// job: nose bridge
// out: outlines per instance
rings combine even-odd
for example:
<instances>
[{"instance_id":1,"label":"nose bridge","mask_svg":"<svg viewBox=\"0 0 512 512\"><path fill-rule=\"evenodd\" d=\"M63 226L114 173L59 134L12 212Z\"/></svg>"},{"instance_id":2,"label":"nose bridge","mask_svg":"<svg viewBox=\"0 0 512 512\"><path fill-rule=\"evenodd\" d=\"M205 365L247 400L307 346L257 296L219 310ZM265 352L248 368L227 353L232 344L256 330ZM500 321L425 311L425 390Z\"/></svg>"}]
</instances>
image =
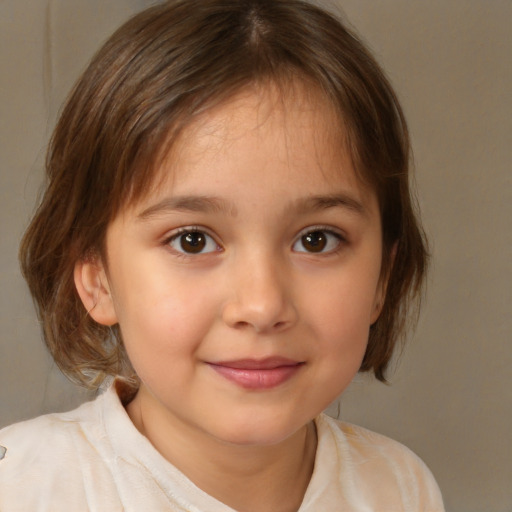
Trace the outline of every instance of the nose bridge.
<instances>
[{"instance_id":1,"label":"nose bridge","mask_svg":"<svg viewBox=\"0 0 512 512\"><path fill-rule=\"evenodd\" d=\"M255 331L260 332L279 330L289 326L295 320L295 313L292 301L290 288L287 282L287 273L286 266L280 256L267 249L260 248L249 253L251 254L240 254L235 259L233 272L230 276L232 295L225 307L224 314L225 321L233 327L252 327Z\"/></svg>"}]
</instances>

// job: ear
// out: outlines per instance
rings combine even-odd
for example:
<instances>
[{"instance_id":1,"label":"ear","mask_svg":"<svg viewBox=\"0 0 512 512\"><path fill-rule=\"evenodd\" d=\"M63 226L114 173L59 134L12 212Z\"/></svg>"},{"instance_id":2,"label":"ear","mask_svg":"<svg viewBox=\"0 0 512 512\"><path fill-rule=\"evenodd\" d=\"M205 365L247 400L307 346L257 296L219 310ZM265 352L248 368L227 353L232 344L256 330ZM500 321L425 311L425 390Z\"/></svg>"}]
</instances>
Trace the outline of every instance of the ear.
<instances>
[{"instance_id":1,"label":"ear","mask_svg":"<svg viewBox=\"0 0 512 512\"><path fill-rule=\"evenodd\" d=\"M77 291L88 313L94 320L100 324L109 326L117 323L117 317L112 299L110 287L104 267L103 263L97 257L89 260L80 260L75 264L74 273L74 280Z\"/></svg>"},{"instance_id":2,"label":"ear","mask_svg":"<svg viewBox=\"0 0 512 512\"><path fill-rule=\"evenodd\" d=\"M390 277L395 260L397 251L397 246L398 242L395 242L392 247L390 253L389 258L390 258L389 262L388 267L385 272L381 272L375 296L371 318L370 325L373 325L378 319L382 311L385 301L387 289Z\"/></svg>"}]
</instances>

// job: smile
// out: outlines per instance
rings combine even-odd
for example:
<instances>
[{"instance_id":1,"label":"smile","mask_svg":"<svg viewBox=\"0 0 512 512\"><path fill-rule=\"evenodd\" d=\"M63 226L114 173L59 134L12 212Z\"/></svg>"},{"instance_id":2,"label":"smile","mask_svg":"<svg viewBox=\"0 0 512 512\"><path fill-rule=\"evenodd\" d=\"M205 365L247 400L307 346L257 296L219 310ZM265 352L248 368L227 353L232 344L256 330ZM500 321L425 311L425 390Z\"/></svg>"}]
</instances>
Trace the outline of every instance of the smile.
<instances>
[{"instance_id":1,"label":"smile","mask_svg":"<svg viewBox=\"0 0 512 512\"><path fill-rule=\"evenodd\" d=\"M274 357L261 360L249 359L211 363L207 364L223 377L243 388L253 390L262 390L274 388L282 384L294 376L302 367L305 363L279 357Z\"/></svg>"}]
</instances>

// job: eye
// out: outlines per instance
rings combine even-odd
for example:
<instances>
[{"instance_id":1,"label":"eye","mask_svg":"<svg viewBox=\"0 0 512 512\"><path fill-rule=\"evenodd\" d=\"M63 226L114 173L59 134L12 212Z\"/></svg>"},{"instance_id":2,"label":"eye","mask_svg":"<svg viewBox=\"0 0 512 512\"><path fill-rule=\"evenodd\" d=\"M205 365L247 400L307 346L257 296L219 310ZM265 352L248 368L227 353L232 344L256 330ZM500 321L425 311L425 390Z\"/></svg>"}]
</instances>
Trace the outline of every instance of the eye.
<instances>
[{"instance_id":1,"label":"eye","mask_svg":"<svg viewBox=\"0 0 512 512\"><path fill-rule=\"evenodd\" d=\"M219 246L210 235L198 230L186 230L188 231L183 231L173 236L168 243L176 252L187 254L201 254L214 252L219 250Z\"/></svg>"},{"instance_id":2,"label":"eye","mask_svg":"<svg viewBox=\"0 0 512 512\"><path fill-rule=\"evenodd\" d=\"M319 230L314 230L303 233L293 245L293 250L297 252L322 253L333 251L339 246L342 240L342 236L327 230Z\"/></svg>"}]
</instances>

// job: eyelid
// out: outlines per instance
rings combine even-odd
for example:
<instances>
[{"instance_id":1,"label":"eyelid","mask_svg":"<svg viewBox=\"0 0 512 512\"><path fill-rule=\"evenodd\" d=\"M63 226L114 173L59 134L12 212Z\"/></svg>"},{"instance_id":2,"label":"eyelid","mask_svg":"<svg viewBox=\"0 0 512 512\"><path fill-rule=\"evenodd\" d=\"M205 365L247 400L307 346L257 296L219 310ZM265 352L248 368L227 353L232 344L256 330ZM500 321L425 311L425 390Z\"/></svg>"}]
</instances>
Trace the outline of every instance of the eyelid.
<instances>
[{"instance_id":1,"label":"eyelid","mask_svg":"<svg viewBox=\"0 0 512 512\"><path fill-rule=\"evenodd\" d=\"M300 231L295 238L292 244L292 250L297 243L301 241L302 237L310 233L319 232L334 236L338 239L339 243L336 248L316 253L308 251L295 251L301 253L323 255L331 254L336 252L341 244L347 243L347 238L343 231L339 229L332 226L322 225L313 225L305 228Z\"/></svg>"},{"instance_id":2,"label":"eyelid","mask_svg":"<svg viewBox=\"0 0 512 512\"><path fill-rule=\"evenodd\" d=\"M334 227L331 225L322 225L314 225L308 226L300 230L300 232L296 235L295 240L297 240L306 234L318 231L325 232L336 236L342 240L347 240L347 236L343 230L339 228Z\"/></svg>"},{"instance_id":3,"label":"eyelid","mask_svg":"<svg viewBox=\"0 0 512 512\"><path fill-rule=\"evenodd\" d=\"M210 230L203 226L191 225L189 226L182 226L172 231L165 236L162 241L162 245L169 247L177 255L185 257L196 257L201 255L210 254L222 250L222 246L218 241L216 236L212 234ZM188 233L200 233L205 235L211 239L216 244L217 251L200 252L195 254L179 251L172 247L171 243L182 235Z\"/></svg>"}]
</instances>

